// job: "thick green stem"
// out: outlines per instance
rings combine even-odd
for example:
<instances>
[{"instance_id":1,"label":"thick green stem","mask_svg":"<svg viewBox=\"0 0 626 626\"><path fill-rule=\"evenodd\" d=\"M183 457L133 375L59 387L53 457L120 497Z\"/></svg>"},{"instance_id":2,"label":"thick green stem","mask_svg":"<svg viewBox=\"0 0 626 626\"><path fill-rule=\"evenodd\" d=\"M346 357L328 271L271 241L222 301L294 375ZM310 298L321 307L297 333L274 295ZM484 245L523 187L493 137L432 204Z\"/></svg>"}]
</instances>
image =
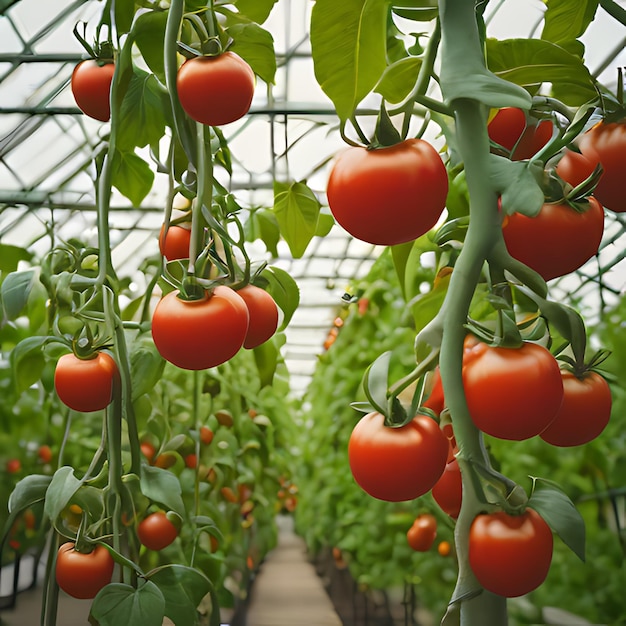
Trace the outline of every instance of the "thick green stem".
<instances>
[{"instance_id":1,"label":"thick green stem","mask_svg":"<svg viewBox=\"0 0 626 626\"><path fill-rule=\"evenodd\" d=\"M626 9L617 4L614 0L600 0L599 4L606 12L623 25L626 26Z\"/></svg>"}]
</instances>

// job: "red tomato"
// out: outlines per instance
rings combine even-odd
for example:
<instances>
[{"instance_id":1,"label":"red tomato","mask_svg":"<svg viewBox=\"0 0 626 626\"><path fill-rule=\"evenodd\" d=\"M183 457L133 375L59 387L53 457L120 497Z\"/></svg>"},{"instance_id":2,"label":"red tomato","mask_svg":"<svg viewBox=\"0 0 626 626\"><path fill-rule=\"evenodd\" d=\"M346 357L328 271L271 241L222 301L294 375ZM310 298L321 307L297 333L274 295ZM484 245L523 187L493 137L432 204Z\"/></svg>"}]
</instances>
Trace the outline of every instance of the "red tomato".
<instances>
[{"instance_id":1,"label":"red tomato","mask_svg":"<svg viewBox=\"0 0 626 626\"><path fill-rule=\"evenodd\" d=\"M427 398L422 404L422 406L431 410L438 416L445 409L445 401L439 366L437 366L433 371L429 380L430 392Z\"/></svg>"},{"instance_id":2,"label":"red tomato","mask_svg":"<svg viewBox=\"0 0 626 626\"><path fill-rule=\"evenodd\" d=\"M172 225L165 231L165 224L161 228L159 236L159 249L162 255L169 261L189 258L189 248L191 236L191 230L182 226Z\"/></svg>"},{"instance_id":3,"label":"red tomato","mask_svg":"<svg viewBox=\"0 0 626 626\"><path fill-rule=\"evenodd\" d=\"M77 106L89 117L105 122L110 119L110 92L115 66L111 61L103 64L93 59L89 59L81 62L74 68L71 79L71 87Z\"/></svg>"},{"instance_id":4,"label":"red tomato","mask_svg":"<svg viewBox=\"0 0 626 626\"><path fill-rule=\"evenodd\" d=\"M609 422L612 405L611 390L606 380L598 373L590 371L579 378L570 371L562 370L564 393L563 402L552 423L539 436L550 444L561 447L566 447L582 445L598 437Z\"/></svg>"},{"instance_id":5,"label":"red tomato","mask_svg":"<svg viewBox=\"0 0 626 626\"><path fill-rule=\"evenodd\" d=\"M510 152L512 160L522 160L529 159L548 143L552 136L553 126L551 120L543 120L537 123L528 123L526 115L521 109L508 107L499 110L488 125L488 133L491 140L500 145Z\"/></svg>"},{"instance_id":6,"label":"red tomato","mask_svg":"<svg viewBox=\"0 0 626 626\"><path fill-rule=\"evenodd\" d=\"M327 187L327 196L331 211L337 222L354 237L373 244L392 245L411 241L426 233L436 224L444 208L448 189L448 175L441 158L433 146L421 139L408 139L390 147L371 150L361 147L350 147L337 157L330 174Z\"/></svg>"},{"instance_id":7,"label":"red tomato","mask_svg":"<svg viewBox=\"0 0 626 626\"><path fill-rule=\"evenodd\" d=\"M205 426L201 426L199 432L200 440L203 444L208 445L212 442L214 435L213 431L209 427Z\"/></svg>"},{"instance_id":8,"label":"red tomato","mask_svg":"<svg viewBox=\"0 0 626 626\"><path fill-rule=\"evenodd\" d=\"M119 371L113 358L105 352L98 352L91 358L82 359L71 353L60 357L55 368L54 383L58 397L65 405L77 411L88 412L104 409L109 405L112 399L114 380L119 377Z\"/></svg>"},{"instance_id":9,"label":"red tomato","mask_svg":"<svg viewBox=\"0 0 626 626\"><path fill-rule=\"evenodd\" d=\"M460 512L462 500L462 478L460 469L457 460L453 459L447 463L444 472L433 488L432 493L433 497L442 510L456 520Z\"/></svg>"},{"instance_id":10,"label":"red tomato","mask_svg":"<svg viewBox=\"0 0 626 626\"><path fill-rule=\"evenodd\" d=\"M555 169L556 173L560 178L574 187L577 186L591 176L596 164L591 161L585 156L580 153L570 150L565 150L563 155L557 164Z\"/></svg>"},{"instance_id":11,"label":"red tomato","mask_svg":"<svg viewBox=\"0 0 626 626\"><path fill-rule=\"evenodd\" d=\"M62 545L58 550L56 564L56 579L59 587L69 595L78 599L93 599L101 589L111 582L114 566L114 561L106 547L97 545L91 553L84 553L76 550L74 543L69 542Z\"/></svg>"},{"instance_id":12,"label":"red tomato","mask_svg":"<svg viewBox=\"0 0 626 626\"><path fill-rule=\"evenodd\" d=\"M244 300L230 287L220 285L200 300L187 301L178 297L179 291L172 291L162 298L155 308L152 320L152 336L159 353L167 360L180 368L190 370L199 370L214 367L227 361L235 355L243 345L248 329L249 315Z\"/></svg>"},{"instance_id":13,"label":"red tomato","mask_svg":"<svg viewBox=\"0 0 626 626\"><path fill-rule=\"evenodd\" d=\"M149 462L152 462L154 458L156 453L156 449L154 445L147 441L141 442L140 447L142 453Z\"/></svg>"},{"instance_id":14,"label":"red tomato","mask_svg":"<svg viewBox=\"0 0 626 626\"><path fill-rule=\"evenodd\" d=\"M185 456L185 464L187 468L194 469L197 467L197 455L193 453L191 453Z\"/></svg>"},{"instance_id":15,"label":"red tomato","mask_svg":"<svg viewBox=\"0 0 626 626\"><path fill-rule=\"evenodd\" d=\"M19 459L14 458L10 459L6 462L6 471L10 474L15 474L21 471L22 465Z\"/></svg>"},{"instance_id":16,"label":"red tomato","mask_svg":"<svg viewBox=\"0 0 626 626\"><path fill-rule=\"evenodd\" d=\"M47 464L51 462L53 458L53 453L50 446L44 444L39 447L38 452L38 456L42 463Z\"/></svg>"},{"instance_id":17,"label":"red tomato","mask_svg":"<svg viewBox=\"0 0 626 626\"><path fill-rule=\"evenodd\" d=\"M578 149L591 165L585 166L584 162L572 152L567 152L557 165L556 171L561 177L572 185L576 185L587 177L598 163L602 164L604 171L594 191L594 195L603 206L615 212L626 212L626 196L623 189L626 166L626 123L599 123L581 136L578 141ZM584 171L588 171L587 175L583 177Z\"/></svg>"},{"instance_id":18,"label":"red tomato","mask_svg":"<svg viewBox=\"0 0 626 626\"><path fill-rule=\"evenodd\" d=\"M151 514L144 518L138 525L137 530L137 534L140 541L144 546L152 550L159 551L170 545L175 540L178 535L178 530L174 524L169 520L164 512L161 511Z\"/></svg>"},{"instance_id":19,"label":"red tomato","mask_svg":"<svg viewBox=\"0 0 626 626\"><path fill-rule=\"evenodd\" d=\"M227 51L215 57L197 57L187 60L178 70L177 89L180 102L183 108L192 119L205 125L218 126L233 122L244 116L250 108L255 88L255 74L246 61L233 52Z\"/></svg>"},{"instance_id":20,"label":"red tomato","mask_svg":"<svg viewBox=\"0 0 626 626\"><path fill-rule=\"evenodd\" d=\"M398 428L385 427L383 415L376 411L366 415L358 422L350 436L348 448L349 463L354 479L364 491L376 498L388 501L402 501L414 499L428 492L442 475L446 464L449 444L436 422L429 417L418 415L406 425Z\"/></svg>"},{"instance_id":21,"label":"red tomato","mask_svg":"<svg viewBox=\"0 0 626 626\"><path fill-rule=\"evenodd\" d=\"M472 522L469 535L469 563L480 584L487 590L495 594L506 597L517 597L530 592L542 584L548 573L552 559L553 539L551 530L547 523L533 509L527 509L523 514L513 516L503 512L478 515Z\"/></svg>"},{"instance_id":22,"label":"red tomato","mask_svg":"<svg viewBox=\"0 0 626 626\"><path fill-rule=\"evenodd\" d=\"M503 234L508 250L513 257L535 270L546 280L566 275L578 269L598 252L604 230L604 209L594 197L588 197L588 208L582 213L564 203L545 203L536 217L530 217L517 213L506 217L503 224Z\"/></svg>"},{"instance_id":23,"label":"red tomato","mask_svg":"<svg viewBox=\"0 0 626 626\"><path fill-rule=\"evenodd\" d=\"M563 384L558 363L547 349L537 344L525 342L518 348L491 347L469 336L465 343L463 375L464 388L469 411L476 427L488 435L507 440L524 440L543 432L554 419L563 400Z\"/></svg>"},{"instance_id":24,"label":"red tomato","mask_svg":"<svg viewBox=\"0 0 626 626\"><path fill-rule=\"evenodd\" d=\"M411 527L407 532L407 541L412 550L424 552L429 550L433 544L437 534L437 522L435 517L430 514L421 514L416 518Z\"/></svg>"},{"instance_id":25,"label":"red tomato","mask_svg":"<svg viewBox=\"0 0 626 626\"><path fill-rule=\"evenodd\" d=\"M249 315L249 326L243 346L247 349L252 349L262 344L273 336L277 329L279 316L277 305L273 298L267 291L252 284L249 284L240 289L236 293L242 297L248 309Z\"/></svg>"}]
</instances>

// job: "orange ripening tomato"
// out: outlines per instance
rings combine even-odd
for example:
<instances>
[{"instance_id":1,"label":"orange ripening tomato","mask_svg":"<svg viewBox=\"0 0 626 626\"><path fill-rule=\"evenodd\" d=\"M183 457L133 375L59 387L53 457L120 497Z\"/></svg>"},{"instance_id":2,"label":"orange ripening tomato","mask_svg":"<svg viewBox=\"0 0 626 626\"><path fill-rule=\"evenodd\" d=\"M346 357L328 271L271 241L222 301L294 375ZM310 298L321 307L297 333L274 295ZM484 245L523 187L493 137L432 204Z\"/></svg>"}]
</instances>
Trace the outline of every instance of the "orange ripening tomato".
<instances>
[{"instance_id":1,"label":"orange ripening tomato","mask_svg":"<svg viewBox=\"0 0 626 626\"><path fill-rule=\"evenodd\" d=\"M93 599L101 589L111 582L114 566L114 562L107 548L101 545L97 545L94 550L88 553L80 552L75 549L74 543L69 542L62 545L58 550L55 569L56 579L59 587L69 595L78 599Z\"/></svg>"},{"instance_id":2,"label":"orange ripening tomato","mask_svg":"<svg viewBox=\"0 0 626 626\"><path fill-rule=\"evenodd\" d=\"M116 362L107 352L99 352L90 358L80 358L72 353L61 356L56 364L54 378L54 384L58 397L66 406L77 411L90 412L106 408L111 403L115 379L119 379L119 373Z\"/></svg>"},{"instance_id":3,"label":"orange ripening tomato","mask_svg":"<svg viewBox=\"0 0 626 626\"><path fill-rule=\"evenodd\" d=\"M77 105L85 114L94 119L104 122L110 120L110 92L115 66L112 62L103 63L93 59L88 59L77 64L73 71L71 79L71 89Z\"/></svg>"},{"instance_id":4,"label":"orange ripening tomato","mask_svg":"<svg viewBox=\"0 0 626 626\"><path fill-rule=\"evenodd\" d=\"M425 416L419 415L403 426L394 428L384 425L384 416L376 411L363 416L353 430L349 439L348 450L349 463L354 479L365 492L378 499L392 502L412 500L428 492L441 476L445 468L449 446L448 441L434 420Z\"/></svg>"},{"instance_id":5,"label":"orange ripening tomato","mask_svg":"<svg viewBox=\"0 0 626 626\"><path fill-rule=\"evenodd\" d=\"M230 287L219 285L203 298L196 300L184 300L179 297L179 291L173 291L164 296L156 306L152 319L152 335L156 348L164 358L178 367L189 370L199 370L211 368L227 361L235 355L243 345L248 330L249 318L248 310L242 298Z\"/></svg>"},{"instance_id":6,"label":"orange ripening tomato","mask_svg":"<svg viewBox=\"0 0 626 626\"><path fill-rule=\"evenodd\" d=\"M412 550L424 552L429 550L433 544L437 534L437 522L435 517L430 514L421 514L416 518L411 527L407 532L407 541Z\"/></svg>"},{"instance_id":7,"label":"orange ripening tomato","mask_svg":"<svg viewBox=\"0 0 626 626\"><path fill-rule=\"evenodd\" d=\"M469 535L469 564L480 584L487 590L495 594L506 597L516 597L527 594L542 584L548 573L552 559L553 543L552 530L534 509L527 509L522 515L510 515L502 511L490 514L480 514L472 522Z\"/></svg>"},{"instance_id":8,"label":"orange ripening tomato","mask_svg":"<svg viewBox=\"0 0 626 626\"><path fill-rule=\"evenodd\" d=\"M214 57L197 57L189 59L179 68L177 76L177 90L180 103L187 114L194 120L206 125L219 126L233 122L241 118L249 111L255 90L255 75L249 64L231 50Z\"/></svg>"},{"instance_id":9,"label":"orange ripening tomato","mask_svg":"<svg viewBox=\"0 0 626 626\"><path fill-rule=\"evenodd\" d=\"M249 284L237 290L237 294L244 300L249 313L249 327L243 345L244 349L252 349L262 344L271 338L274 334L278 326L279 315L276 303L271 295L263 289L252 284Z\"/></svg>"},{"instance_id":10,"label":"orange ripening tomato","mask_svg":"<svg viewBox=\"0 0 626 626\"><path fill-rule=\"evenodd\" d=\"M505 217L503 224L503 233L508 252L515 258L536 271L547 281L573 272L582 266L598 252L604 231L604 211L600 203L591 195L587 200L585 209L578 210L565 203L545 203L536 216L530 217L517 213Z\"/></svg>"},{"instance_id":11,"label":"orange ripening tomato","mask_svg":"<svg viewBox=\"0 0 626 626\"><path fill-rule=\"evenodd\" d=\"M159 236L159 249L162 255L169 261L184 259L189 258L189 248L191 237L191 233L190 229L177 225L170 225L166 232L164 224L161 228Z\"/></svg>"},{"instance_id":12,"label":"orange ripening tomato","mask_svg":"<svg viewBox=\"0 0 626 626\"><path fill-rule=\"evenodd\" d=\"M351 147L338 155L331 170L327 186L327 196L330 209L336 221L353 237L369 243L389 246L414 240L429 231L436 223L444 210L448 189L448 178L447 171L439 154L433 146L421 139L408 139L389 147L369 150L363 147Z\"/></svg>"},{"instance_id":13,"label":"orange ripening tomato","mask_svg":"<svg viewBox=\"0 0 626 626\"><path fill-rule=\"evenodd\" d=\"M553 421L540 435L543 440L555 446L566 447L582 445L591 441L600 435L609 422L612 405L611 391L606 379L596 372L588 371L579 377L570 371L562 370L564 393L563 402Z\"/></svg>"}]
</instances>

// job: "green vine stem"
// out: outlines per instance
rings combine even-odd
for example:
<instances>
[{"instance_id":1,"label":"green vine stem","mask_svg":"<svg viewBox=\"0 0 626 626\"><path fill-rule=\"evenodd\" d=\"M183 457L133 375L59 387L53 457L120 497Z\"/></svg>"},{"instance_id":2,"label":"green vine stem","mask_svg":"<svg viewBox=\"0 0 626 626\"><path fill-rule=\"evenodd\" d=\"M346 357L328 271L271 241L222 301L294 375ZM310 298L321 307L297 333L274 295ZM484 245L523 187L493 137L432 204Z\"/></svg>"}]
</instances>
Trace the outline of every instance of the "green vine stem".
<instances>
[{"instance_id":1,"label":"green vine stem","mask_svg":"<svg viewBox=\"0 0 626 626\"><path fill-rule=\"evenodd\" d=\"M599 4L606 12L623 25L626 26L626 9L617 4L614 0L600 0Z\"/></svg>"}]
</instances>

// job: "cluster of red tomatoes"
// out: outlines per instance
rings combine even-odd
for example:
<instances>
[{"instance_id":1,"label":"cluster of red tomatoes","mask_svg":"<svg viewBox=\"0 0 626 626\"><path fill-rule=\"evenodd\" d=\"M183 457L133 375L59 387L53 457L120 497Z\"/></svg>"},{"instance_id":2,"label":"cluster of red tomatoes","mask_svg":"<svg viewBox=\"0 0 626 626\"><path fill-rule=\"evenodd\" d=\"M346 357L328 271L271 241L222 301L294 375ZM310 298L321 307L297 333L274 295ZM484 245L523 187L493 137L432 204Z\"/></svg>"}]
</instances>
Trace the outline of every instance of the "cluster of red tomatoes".
<instances>
[{"instance_id":1,"label":"cluster of red tomatoes","mask_svg":"<svg viewBox=\"0 0 626 626\"><path fill-rule=\"evenodd\" d=\"M598 164L602 165L603 171L591 195L571 202L564 198L545 203L537 215L530 217L517 213L504 217L503 234L510 254L539 273L546 281L566 275L578 269L598 252L604 231L604 208L619 213L626 211L626 201L622 192L622 173L626 165L626 125L619 123L599 123L577 139L577 151L566 149L554 168L557 176L573 188L579 185L589 178ZM513 108L500 109L488 126L489 137L513 160L529 159L548 143L552 136L554 124L549 120L529 121L523 111Z\"/></svg>"}]
</instances>

